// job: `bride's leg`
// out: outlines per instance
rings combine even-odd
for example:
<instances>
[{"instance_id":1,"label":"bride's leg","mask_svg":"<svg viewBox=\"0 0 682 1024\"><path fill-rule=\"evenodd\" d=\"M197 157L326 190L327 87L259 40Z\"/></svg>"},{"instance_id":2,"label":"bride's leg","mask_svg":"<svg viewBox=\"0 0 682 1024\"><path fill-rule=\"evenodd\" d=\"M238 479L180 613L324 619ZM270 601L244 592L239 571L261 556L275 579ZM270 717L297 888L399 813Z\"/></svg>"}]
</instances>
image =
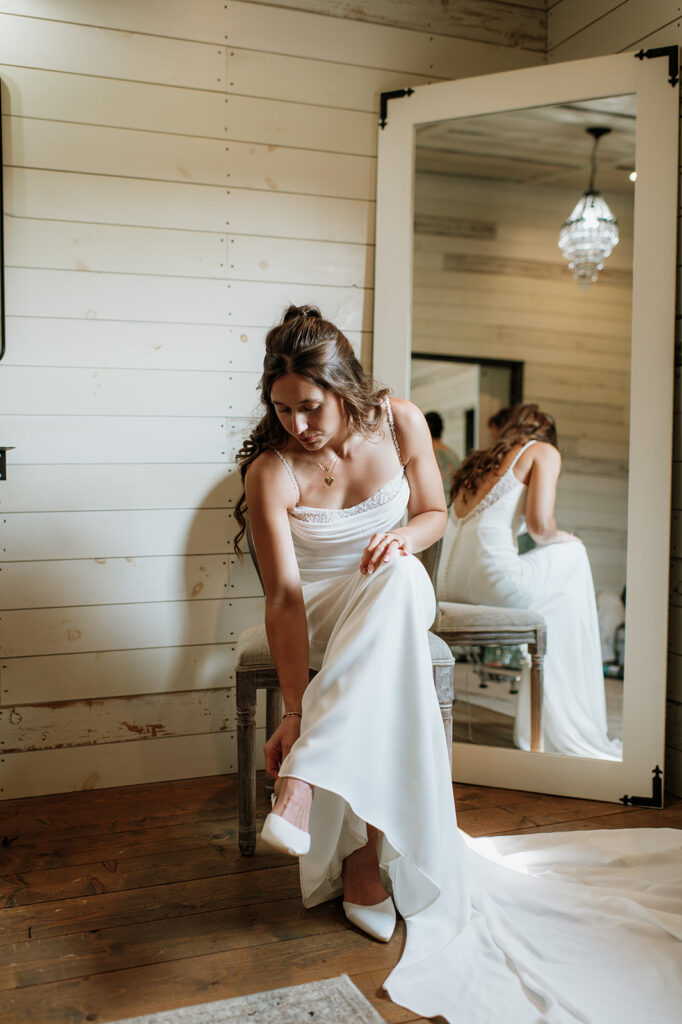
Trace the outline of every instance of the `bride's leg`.
<instances>
[{"instance_id":1,"label":"bride's leg","mask_svg":"<svg viewBox=\"0 0 682 1024\"><path fill-rule=\"evenodd\" d=\"M387 893L381 879L379 868L377 852L378 831L373 826L367 825L368 840L366 845L356 850L343 861L342 875L344 888L344 901L364 906L373 906L387 899Z\"/></svg>"},{"instance_id":2,"label":"bride's leg","mask_svg":"<svg viewBox=\"0 0 682 1024\"><path fill-rule=\"evenodd\" d=\"M276 802L272 813L281 816L291 824L305 832L309 831L309 819L313 793L313 789L310 784L302 780L290 777L282 777L277 779L275 786Z\"/></svg>"}]
</instances>

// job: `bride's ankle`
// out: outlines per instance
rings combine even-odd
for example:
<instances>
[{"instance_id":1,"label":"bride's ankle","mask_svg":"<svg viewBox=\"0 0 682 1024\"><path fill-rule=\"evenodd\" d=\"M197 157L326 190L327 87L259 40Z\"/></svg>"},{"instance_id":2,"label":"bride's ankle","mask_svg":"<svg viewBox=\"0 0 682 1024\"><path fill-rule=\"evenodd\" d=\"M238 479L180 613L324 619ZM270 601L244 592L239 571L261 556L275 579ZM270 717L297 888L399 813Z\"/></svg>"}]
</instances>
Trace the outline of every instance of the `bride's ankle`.
<instances>
[{"instance_id":1,"label":"bride's ankle","mask_svg":"<svg viewBox=\"0 0 682 1024\"><path fill-rule=\"evenodd\" d=\"M291 777L278 778L274 788L276 799L273 813L280 815L292 824L305 831L308 831L308 822L313 795L313 787L305 781Z\"/></svg>"}]
</instances>

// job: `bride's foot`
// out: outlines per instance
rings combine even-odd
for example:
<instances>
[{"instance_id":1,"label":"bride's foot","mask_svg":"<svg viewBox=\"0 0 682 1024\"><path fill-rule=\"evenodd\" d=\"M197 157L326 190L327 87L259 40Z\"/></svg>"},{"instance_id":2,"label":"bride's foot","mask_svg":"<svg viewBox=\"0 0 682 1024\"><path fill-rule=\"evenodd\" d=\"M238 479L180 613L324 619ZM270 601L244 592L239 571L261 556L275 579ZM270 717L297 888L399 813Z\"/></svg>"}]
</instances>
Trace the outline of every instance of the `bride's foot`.
<instances>
[{"instance_id":1,"label":"bride's foot","mask_svg":"<svg viewBox=\"0 0 682 1024\"><path fill-rule=\"evenodd\" d=\"M393 935L396 921L395 907L391 898L387 893L381 879L376 848L378 835L377 830L368 825L368 843L347 857L343 864L343 876L344 890L343 911L348 920L366 933L382 942L388 942Z\"/></svg>"},{"instance_id":2,"label":"bride's foot","mask_svg":"<svg viewBox=\"0 0 682 1024\"><path fill-rule=\"evenodd\" d=\"M356 850L343 861L342 875L344 891L344 901L361 906L374 906L386 900L388 895L382 881L377 856L377 844L378 834L375 828L368 826L368 841L366 845Z\"/></svg>"},{"instance_id":3,"label":"bride's foot","mask_svg":"<svg viewBox=\"0 0 682 1024\"><path fill-rule=\"evenodd\" d=\"M310 845L308 826L313 793L312 787L302 780L287 777L277 780L275 787L276 802L272 812L267 816L260 837L273 846L294 856L302 856L308 852Z\"/></svg>"}]
</instances>

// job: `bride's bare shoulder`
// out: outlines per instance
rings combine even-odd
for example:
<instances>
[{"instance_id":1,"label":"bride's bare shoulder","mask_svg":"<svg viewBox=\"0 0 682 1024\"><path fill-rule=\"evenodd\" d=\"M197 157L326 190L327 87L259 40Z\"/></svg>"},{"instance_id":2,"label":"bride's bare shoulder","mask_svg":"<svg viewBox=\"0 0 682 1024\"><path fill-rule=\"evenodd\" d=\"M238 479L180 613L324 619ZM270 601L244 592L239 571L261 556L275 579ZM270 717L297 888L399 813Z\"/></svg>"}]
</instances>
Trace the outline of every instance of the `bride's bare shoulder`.
<instances>
[{"instance_id":1,"label":"bride's bare shoulder","mask_svg":"<svg viewBox=\"0 0 682 1024\"><path fill-rule=\"evenodd\" d=\"M411 444L418 444L425 439L430 440L430 433L423 413L415 404L408 400L390 397L390 403L394 421L401 445L405 445L408 450Z\"/></svg>"},{"instance_id":2,"label":"bride's bare shoulder","mask_svg":"<svg viewBox=\"0 0 682 1024\"><path fill-rule=\"evenodd\" d=\"M273 450L265 450L259 454L249 466L245 476L245 486L248 500L250 494L252 500L261 494L269 502L278 504L282 502L288 507L295 504L298 498L291 475L279 454Z\"/></svg>"}]
</instances>

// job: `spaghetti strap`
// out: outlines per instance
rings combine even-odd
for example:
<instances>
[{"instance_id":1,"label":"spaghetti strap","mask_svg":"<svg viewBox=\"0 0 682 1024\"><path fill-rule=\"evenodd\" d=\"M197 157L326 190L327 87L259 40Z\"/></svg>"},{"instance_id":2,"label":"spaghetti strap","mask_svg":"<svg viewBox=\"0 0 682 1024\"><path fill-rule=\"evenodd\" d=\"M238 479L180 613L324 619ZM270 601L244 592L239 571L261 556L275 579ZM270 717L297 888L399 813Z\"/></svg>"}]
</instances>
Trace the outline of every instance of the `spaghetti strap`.
<instances>
[{"instance_id":1,"label":"spaghetti strap","mask_svg":"<svg viewBox=\"0 0 682 1024\"><path fill-rule=\"evenodd\" d=\"M296 479L291 467L285 457L277 450L272 449L279 458L287 471L295 489L297 497L296 504L299 504L301 495L300 494L300 490Z\"/></svg>"},{"instance_id":2,"label":"spaghetti strap","mask_svg":"<svg viewBox=\"0 0 682 1024\"><path fill-rule=\"evenodd\" d=\"M392 410L389 397L386 395L385 402L385 406L390 430L396 452L401 468L404 468L404 464L401 451L396 432Z\"/></svg>"},{"instance_id":3,"label":"spaghetti strap","mask_svg":"<svg viewBox=\"0 0 682 1024\"><path fill-rule=\"evenodd\" d=\"M517 453L509 467L509 470L512 470L523 453L531 446L537 443L537 439L531 439L523 445Z\"/></svg>"}]
</instances>

